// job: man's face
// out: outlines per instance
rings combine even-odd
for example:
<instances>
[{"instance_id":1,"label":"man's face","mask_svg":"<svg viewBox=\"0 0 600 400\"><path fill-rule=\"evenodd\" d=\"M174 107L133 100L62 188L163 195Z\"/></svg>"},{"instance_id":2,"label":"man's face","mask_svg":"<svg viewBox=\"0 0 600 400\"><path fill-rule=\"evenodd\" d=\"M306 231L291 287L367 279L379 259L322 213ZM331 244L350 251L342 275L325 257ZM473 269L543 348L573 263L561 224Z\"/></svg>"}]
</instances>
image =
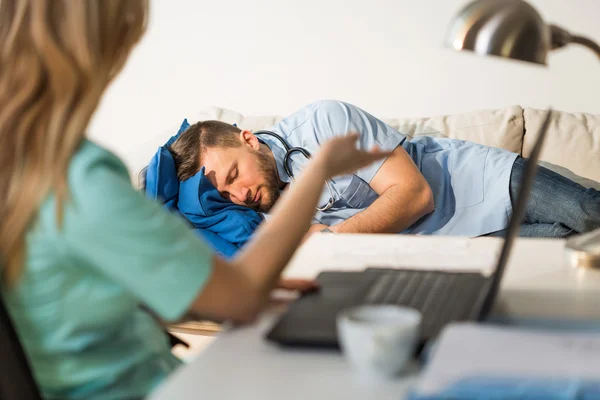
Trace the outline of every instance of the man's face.
<instances>
[{"instance_id":1,"label":"man's face","mask_svg":"<svg viewBox=\"0 0 600 400\"><path fill-rule=\"evenodd\" d=\"M268 212L279 196L279 178L272 158L249 145L245 143L238 147L232 148L207 148L202 156L202 164L205 168L205 173L207 177L224 198L228 199L236 204L246 206L260 212Z\"/></svg>"}]
</instances>

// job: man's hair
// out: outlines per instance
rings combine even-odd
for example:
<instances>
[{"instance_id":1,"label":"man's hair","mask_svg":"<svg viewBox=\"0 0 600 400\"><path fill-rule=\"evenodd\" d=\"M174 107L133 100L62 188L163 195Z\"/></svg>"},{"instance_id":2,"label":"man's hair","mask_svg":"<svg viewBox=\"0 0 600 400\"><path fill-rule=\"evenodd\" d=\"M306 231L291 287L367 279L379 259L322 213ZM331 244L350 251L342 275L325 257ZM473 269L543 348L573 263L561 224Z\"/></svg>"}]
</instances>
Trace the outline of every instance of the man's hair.
<instances>
[{"instance_id":1,"label":"man's hair","mask_svg":"<svg viewBox=\"0 0 600 400\"><path fill-rule=\"evenodd\" d=\"M197 174L201 167L201 157L204 151L208 148L230 148L242 146L239 137L240 129L230 124L219 121L210 120L199 122L187 128L169 148L175 162L177 174L180 181L186 180Z\"/></svg>"}]
</instances>

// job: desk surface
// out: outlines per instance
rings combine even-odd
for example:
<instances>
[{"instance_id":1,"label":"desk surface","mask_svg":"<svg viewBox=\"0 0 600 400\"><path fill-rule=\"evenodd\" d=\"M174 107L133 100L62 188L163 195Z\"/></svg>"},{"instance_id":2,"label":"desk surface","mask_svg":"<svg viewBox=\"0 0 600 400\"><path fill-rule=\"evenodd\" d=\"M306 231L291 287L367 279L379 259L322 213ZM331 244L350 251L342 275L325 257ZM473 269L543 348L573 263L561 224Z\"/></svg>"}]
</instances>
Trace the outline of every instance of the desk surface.
<instances>
[{"instance_id":1,"label":"desk surface","mask_svg":"<svg viewBox=\"0 0 600 400\"><path fill-rule=\"evenodd\" d=\"M398 380L374 383L361 381L339 353L331 351L299 350L282 349L264 340L263 336L273 322L273 315L269 314L263 317L258 324L225 331L195 360L175 373L171 379L151 396L151 400L210 398L231 399L308 399L312 398L343 399L402 399L416 378L416 366ZM600 271L574 269L565 263L564 241L521 239L516 242L504 279L494 315L522 319L600 320ZM308 241L298 252L288 267L286 275L312 277L323 269L361 269L373 263L360 256L367 254L364 249L386 251L422 245L427 240L432 252L442 254L463 246L465 240L471 252L497 251L502 241L490 238L472 240L449 238L390 235L320 235ZM331 264L331 255L342 251L356 255L342 266Z\"/></svg>"}]
</instances>

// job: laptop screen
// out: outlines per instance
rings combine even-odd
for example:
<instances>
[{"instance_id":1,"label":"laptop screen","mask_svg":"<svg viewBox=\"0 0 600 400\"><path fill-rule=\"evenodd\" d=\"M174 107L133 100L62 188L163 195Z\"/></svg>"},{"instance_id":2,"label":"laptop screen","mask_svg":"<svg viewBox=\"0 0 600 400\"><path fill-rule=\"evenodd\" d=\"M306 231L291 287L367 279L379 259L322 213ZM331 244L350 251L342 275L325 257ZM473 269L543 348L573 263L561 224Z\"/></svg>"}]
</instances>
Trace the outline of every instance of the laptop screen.
<instances>
[{"instance_id":1,"label":"laptop screen","mask_svg":"<svg viewBox=\"0 0 600 400\"><path fill-rule=\"evenodd\" d=\"M490 312L497 294L503 274L504 274L514 239L518 236L521 224L524 217L534 179L537 172L537 165L545 137L547 133L553 111L549 109L527 163L523 176L520 189L508 227L505 233L503 246L501 251L496 270L494 274L490 289L485 300L480 312L479 319L484 319Z\"/></svg>"}]
</instances>

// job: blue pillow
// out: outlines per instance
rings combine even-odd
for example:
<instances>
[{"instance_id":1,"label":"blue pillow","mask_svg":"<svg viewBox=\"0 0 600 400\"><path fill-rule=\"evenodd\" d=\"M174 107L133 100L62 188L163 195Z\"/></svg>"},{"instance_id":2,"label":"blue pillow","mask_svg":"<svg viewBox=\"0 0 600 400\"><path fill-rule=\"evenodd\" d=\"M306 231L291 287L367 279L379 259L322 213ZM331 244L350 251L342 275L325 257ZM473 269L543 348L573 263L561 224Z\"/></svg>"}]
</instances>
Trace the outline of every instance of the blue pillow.
<instances>
[{"instance_id":1,"label":"blue pillow","mask_svg":"<svg viewBox=\"0 0 600 400\"><path fill-rule=\"evenodd\" d=\"M165 145L161 146L153 157L148 166L146 172L145 183L146 187L145 190L147 195L154 199L158 199L170 209L177 209L177 199L179 191L179 181L177 177L175 162L168 148L190 125L185 118L176 135L170 138Z\"/></svg>"},{"instance_id":2,"label":"blue pillow","mask_svg":"<svg viewBox=\"0 0 600 400\"><path fill-rule=\"evenodd\" d=\"M205 170L203 166L197 174L179 184L178 208L180 213L197 228L210 230L238 247L243 246L251 237L263 219L259 213L247 207L238 205L222 197L218 191L204 174Z\"/></svg>"},{"instance_id":3,"label":"blue pillow","mask_svg":"<svg viewBox=\"0 0 600 400\"><path fill-rule=\"evenodd\" d=\"M176 135L170 138L164 146L168 147L172 145L177 138L190 127L190 125L187 120L187 119L188 118L184 119Z\"/></svg>"},{"instance_id":4,"label":"blue pillow","mask_svg":"<svg viewBox=\"0 0 600 400\"><path fill-rule=\"evenodd\" d=\"M227 241L221 237L217 234L206 229L193 229L194 232L206 242L210 245L213 250L220 255L225 258L232 258L238 250L239 248L233 244Z\"/></svg>"},{"instance_id":5,"label":"blue pillow","mask_svg":"<svg viewBox=\"0 0 600 400\"><path fill-rule=\"evenodd\" d=\"M145 189L147 197L160 200L168 209L176 209L179 191L179 181L177 178L175 162L169 150L163 146L161 146L148 165L146 172L146 185Z\"/></svg>"},{"instance_id":6,"label":"blue pillow","mask_svg":"<svg viewBox=\"0 0 600 400\"><path fill-rule=\"evenodd\" d=\"M250 239L263 218L260 214L249 208L237 205L223 198L204 174L204 167L194 176L182 182L178 180L176 171L175 162L168 148L190 125L185 118L176 135L170 138L165 145L160 147L150 162L146 172L146 195L154 199L159 199L168 209L180 213L192 226L197 234L209 243L214 250L226 257L230 257Z\"/></svg>"}]
</instances>

